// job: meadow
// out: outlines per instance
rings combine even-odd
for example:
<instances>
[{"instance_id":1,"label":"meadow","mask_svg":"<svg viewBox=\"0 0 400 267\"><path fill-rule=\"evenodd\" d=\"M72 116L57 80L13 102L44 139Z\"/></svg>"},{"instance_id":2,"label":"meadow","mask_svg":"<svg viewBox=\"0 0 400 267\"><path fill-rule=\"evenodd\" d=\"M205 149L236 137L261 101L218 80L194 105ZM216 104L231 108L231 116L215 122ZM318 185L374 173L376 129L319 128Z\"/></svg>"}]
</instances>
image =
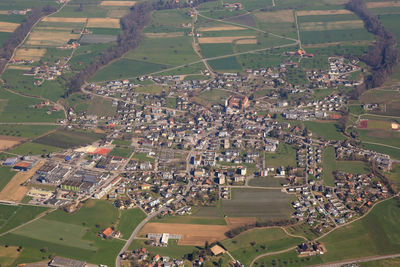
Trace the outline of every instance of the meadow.
<instances>
[{"instance_id":1,"label":"meadow","mask_svg":"<svg viewBox=\"0 0 400 267\"><path fill-rule=\"evenodd\" d=\"M34 140L35 143L42 145L52 146L65 149L73 147L80 146L91 143L103 137L103 134L99 134L92 132L60 129L55 132L39 138Z\"/></svg>"},{"instance_id":2,"label":"meadow","mask_svg":"<svg viewBox=\"0 0 400 267\"><path fill-rule=\"evenodd\" d=\"M51 153L60 151L62 149L58 147L47 145L30 142L26 142L10 150L9 152L12 153L19 155L38 155Z\"/></svg>"},{"instance_id":3,"label":"meadow","mask_svg":"<svg viewBox=\"0 0 400 267\"><path fill-rule=\"evenodd\" d=\"M17 172L13 171L10 167L2 166L0 168L0 191L4 188Z\"/></svg>"},{"instance_id":4,"label":"meadow","mask_svg":"<svg viewBox=\"0 0 400 267\"><path fill-rule=\"evenodd\" d=\"M122 234L124 239L128 239L131 234L136 227L142 220L146 218L146 215L139 208L135 208L135 209L122 210L121 212L121 216L118 225L118 229L121 233Z\"/></svg>"},{"instance_id":5,"label":"meadow","mask_svg":"<svg viewBox=\"0 0 400 267\"><path fill-rule=\"evenodd\" d=\"M343 260L364 257L368 257L376 255L383 255L396 253L400 250L399 227L398 221L400 214L400 209L396 199L391 199L379 204L365 217L345 227L341 227L319 240L325 245L327 251L324 255L304 258L300 259L294 251L263 257L257 262L259 266L263 264L267 267L277 263L286 266L306 266Z\"/></svg>"},{"instance_id":6,"label":"meadow","mask_svg":"<svg viewBox=\"0 0 400 267\"><path fill-rule=\"evenodd\" d=\"M265 153L265 159L267 168L268 167L272 167L277 168L281 166L288 167L286 166L294 167L297 165L296 158L296 150L288 144L281 142L278 146L278 148L276 152Z\"/></svg>"},{"instance_id":7,"label":"meadow","mask_svg":"<svg viewBox=\"0 0 400 267\"><path fill-rule=\"evenodd\" d=\"M232 256L246 266L248 266L253 259L260 254L277 251L292 247L297 245L303 241L301 238L288 236L282 229L278 228L268 228L266 229L255 229L247 231L231 239L227 239L221 242L224 247L232 254Z\"/></svg>"},{"instance_id":8,"label":"meadow","mask_svg":"<svg viewBox=\"0 0 400 267\"><path fill-rule=\"evenodd\" d=\"M326 140L343 140L346 138L341 133L336 122L325 122L311 121L307 121L303 123L307 128L309 130L313 133L313 136L319 137Z\"/></svg>"},{"instance_id":9,"label":"meadow","mask_svg":"<svg viewBox=\"0 0 400 267\"><path fill-rule=\"evenodd\" d=\"M27 125L7 124L3 124L1 125L0 126L0 135L11 136L19 137L24 138L34 138L41 135L53 130L58 126L46 125Z\"/></svg>"},{"instance_id":10,"label":"meadow","mask_svg":"<svg viewBox=\"0 0 400 267\"><path fill-rule=\"evenodd\" d=\"M40 214L48 210L47 208L34 206L18 206L0 205L0 211L1 217L0 215L1 220L0 233L3 233L33 219Z\"/></svg>"},{"instance_id":11,"label":"meadow","mask_svg":"<svg viewBox=\"0 0 400 267\"><path fill-rule=\"evenodd\" d=\"M279 190L255 189L232 189L232 199L228 200L222 200L222 210L225 215L231 217L256 217L261 221L268 220L266 221L288 218L291 211L290 202L293 196L283 193Z\"/></svg>"}]
</instances>

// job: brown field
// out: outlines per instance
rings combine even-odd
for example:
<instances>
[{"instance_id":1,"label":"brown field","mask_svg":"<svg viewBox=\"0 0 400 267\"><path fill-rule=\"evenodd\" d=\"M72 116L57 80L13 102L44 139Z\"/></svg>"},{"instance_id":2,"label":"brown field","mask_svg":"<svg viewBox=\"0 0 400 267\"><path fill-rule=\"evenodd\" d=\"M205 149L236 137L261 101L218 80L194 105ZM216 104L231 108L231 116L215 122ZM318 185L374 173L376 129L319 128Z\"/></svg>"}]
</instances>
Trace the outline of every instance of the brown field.
<instances>
[{"instance_id":1,"label":"brown field","mask_svg":"<svg viewBox=\"0 0 400 267\"><path fill-rule=\"evenodd\" d=\"M0 150L5 150L17 145L21 143L21 142L26 139L16 137L8 136L0 136Z\"/></svg>"},{"instance_id":2,"label":"brown field","mask_svg":"<svg viewBox=\"0 0 400 267\"><path fill-rule=\"evenodd\" d=\"M367 8L371 8L388 7L398 7L400 6L400 2L394 1L386 1L382 2L366 2Z\"/></svg>"},{"instance_id":3,"label":"brown field","mask_svg":"<svg viewBox=\"0 0 400 267\"><path fill-rule=\"evenodd\" d=\"M0 32L12 32L21 24L16 23L4 22L0 22Z\"/></svg>"},{"instance_id":4,"label":"brown field","mask_svg":"<svg viewBox=\"0 0 400 267\"><path fill-rule=\"evenodd\" d=\"M9 11L7 10L0 10L0 15L8 15L9 13Z\"/></svg>"},{"instance_id":5,"label":"brown field","mask_svg":"<svg viewBox=\"0 0 400 267\"><path fill-rule=\"evenodd\" d=\"M59 27L43 26L38 26L40 27L36 27L35 30L49 30L64 31L72 31L73 27Z\"/></svg>"},{"instance_id":6,"label":"brown field","mask_svg":"<svg viewBox=\"0 0 400 267\"><path fill-rule=\"evenodd\" d=\"M298 11L297 14L299 16L319 15L332 15L349 14L353 14L353 13L347 10L341 9L339 10L320 10L302 11Z\"/></svg>"},{"instance_id":7,"label":"brown field","mask_svg":"<svg viewBox=\"0 0 400 267\"><path fill-rule=\"evenodd\" d=\"M263 22L269 22L273 23L284 22L290 22L290 23L294 22L293 10L281 10L281 11L269 12L258 12L254 14L257 19Z\"/></svg>"},{"instance_id":8,"label":"brown field","mask_svg":"<svg viewBox=\"0 0 400 267\"><path fill-rule=\"evenodd\" d=\"M57 22L74 23L86 23L87 18L78 18L60 17L46 17L41 20L44 22Z\"/></svg>"},{"instance_id":9,"label":"brown field","mask_svg":"<svg viewBox=\"0 0 400 267\"><path fill-rule=\"evenodd\" d=\"M213 31L220 31L237 30L244 30L245 28L237 26L216 26L214 27L201 27L197 30L200 31L204 32Z\"/></svg>"},{"instance_id":10,"label":"brown field","mask_svg":"<svg viewBox=\"0 0 400 267\"><path fill-rule=\"evenodd\" d=\"M120 21L119 19L111 18L89 18L88 20L87 27L98 28L120 28Z\"/></svg>"},{"instance_id":11,"label":"brown field","mask_svg":"<svg viewBox=\"0 0 400 267\"><path fill-rule=\"evenodd\" d=\"M222 240L227 237L223 234L229 230L230 230L230 226L218 225L209 225L187 224L165 223L147 223L144 227L139 234L144 236L149 233L161 233L180 234L182 238L178 242L179 245L204 245L205 241L213 242Z\"/></svg>"},{"instance_id":12,"label":"brown field","mask_svg":"<svg viewBox=\"0 0 400 267\"><path fill-rule=\"evenodd\" d=\"M330 5L342 5L348 3L348 0L322 0L326 3Z\"/></svg>"},{"instance_id":13,"label":"brown field","mask_svg":"<svg viewBox=\"0 0 400 267\"><path fill-rule=\"evenodd\" d=\"M302 46L305 48L316 48L332 46L341 45L349 45L356 46L367 45L372 41L368 41L364 40L363 41L345 42L332 42L328 43L312 44L308 44Z\"/></svg>"},{"instance_id":14,"label":"brown field","mask_svg":"<svg viewBox=\"0 0 400 267\"><path fill-rule=\"evenodd\" d=\"M22 65L10 65L6 68L10 69L19 70L31 70L32 68L33 67Z\"/></svg>"},{"instance_id":15,"label":"brown field","mask_svg":"<svg viewBox=\"0 0 400 267\"><path fill-rule=\"evenodd\" d=\"M39 61L47 51L46 49L34 48L21 48L17 50L15 55L14 57L15 59L30 60Z\"/></svg>"},{"instance_id":16,"label":"brown field","mask_svg":"<svg viewBox=\"0 0 400 267\"><path fill-rule=\"evenodd\" d=\"M135 5L136 1L103 1L99 4L102 6L123 6L130 7L134 5Z\"/></svg>"},{"instance_id":17,"label":"brown field","mask_svg":"<svg viewBox=\"0 0 400 267\"><path fill-rule=\"evenodd\" d=\"M68 32L64 32L40 31L35 31L30 34L30 35L26 44L28 45L39 46L39 45L46 46L60 46L64 45L71 39L79 39L80 35L78 34L73 34Z\"/></svg>"},{"instance_id":18,"label":"brown field","mask_svg":"<svg viewBox=\"0 0 400 267\"><path fill-rule=\"evenodd\" d=\"M304 31L317 31L332 30L353 29L357 29L362 28L364 27L363 22L364 21L358 20L352 20L348 21L344 21L324 22L309 22L301 23L301 30Z\"/></svg>"},{"instance_id":19,"label":"brown field","mask_svg":"<svg viewBox=\"0 0 400 267\"><path fill-rule=\"evenodd\" d=\"M184 35L184 33L182 32L171 32L169 33L145 33L145 36L149 38L167 38L180 37Z\"/></svg>"},{"instance_id":20,"label":"brown field","mask_svg":"<svg viewBox=\"0 0 400 267\"><path fill-rule=\"evenodd\" d=\"M118 9L112 8L114 9L110 9L107 13L107 17L114 18L120 18L126 15L129 11L128 9Z\"/></svg>"},{"instance_id":21,"label":"brown field","mask_svg":"<svg viewBox=\"0 0 400 267\"><path fill-rule=\"evenodd\" d=\"M236 40L236 44L257 44L257 39L242 39L237 41Z\"/></svg>"},{"instance_id":22,"label":"brown field","mask_svg":"<svg viewBox=\"0 0 400 267\"><path fill-rule=\"evenodd\" d=\"M254 39L257 37L255 36L235 36L231 37L202 37L198 38L199 43L209 44L214 43L231 43L234 41L242 39Z\"/></svg>"},{"instance_id":23,"label":"brown field","mask_svg":"<svg viewBox=\"0 0 400 267\"><path fill-rule=\"evenodd\" d=\"M0 260L2 264L2 265L7 266L12 266L12 265L15 260L19 255L19 252L17 251L18 247L12 246L4 247L6 246L1 246L0 249Z\"/></svg>"},{"instance_id":24,"label":"brown field","mask_svg":"<svg viewBox=\"0 0 400 267\"><path fill-rule=\"evenodd\" d=\"M15 175L11 180L3 189L0 193L0 199L3 200L9 201L20 202L29 190L29 188L25 186L20 186L29 179L44 163L44 161L41 161L36 164L32 169L26 172L20 172Z\"/></svg>"},{"instance_id":25,"label":"brown field","mask_svg":"<svg viewBox=\"0 0 400 267\"><path fill-rule=\"evenodd\" d=\"M225 218L225 222L226 221L228 225L231 229L246 225L251 224L255 224L256 222L256 217L234 217L236 218L230 217Z\"/></svg>"}]
</instances>

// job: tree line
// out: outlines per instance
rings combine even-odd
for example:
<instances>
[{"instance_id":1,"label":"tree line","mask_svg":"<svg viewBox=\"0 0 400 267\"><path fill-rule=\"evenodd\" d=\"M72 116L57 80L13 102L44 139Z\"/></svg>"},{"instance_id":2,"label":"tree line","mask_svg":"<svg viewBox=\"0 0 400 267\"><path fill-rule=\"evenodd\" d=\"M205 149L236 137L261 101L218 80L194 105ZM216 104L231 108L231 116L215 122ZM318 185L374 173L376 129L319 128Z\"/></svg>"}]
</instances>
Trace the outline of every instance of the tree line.
<instances>
[{"instance_id":1,"label":"tree line","mask_svg":"<svg viewBox=\"0 0 400 267\"><path fill-rule=\"evenodd\" d=\"M238 227L230 230L225 233L225 235L229 238L233 238L241 233L254 228L267 227L278 227L292 225L297 223L297 221L294 217L290 219L286 219L277 221L269 221L257 222L253 224L249 224Z\"/></svg>"},{"instance_id":2,"label":"tree line","mask_svg":"<svg viewBox=\"0 0 400 267\"><path fill-rule=\"evenodd\" d=\"M195 6L201 3L216 0L195 0L191 5L187 3L180 3L173 0L164 1L163 0L152 2L142 2L137 4L130 8L130 12L120 19L122 31L118 37L117 45L111 46L94 59L92 63L88 65L77 74L71 78L69 85L64 97L66 97L73 92L79 91L80 89L90 77L94 75L100 68L121 57L127 52L136 48L140 43L143 37L142 32L143 28L151 22L151 12L155 10L163 10L179 8L186 8L191 6Z\"/></svg>"},{"instance_id":3,"label":"tree line","mask_svg":"<svg viewBox=\"0 0 400 267\"><path fill-rule=\"evenodd\" d=\"M47 6L45 7L38 7L33 9L28 14L25 19L14 31L9 38L5 41L0 49L0 73L4 73L3 72L8 62L11 58L16 47L22 43L25 38L29 33L38 20L39 20L44 16L46 16L56 11L57 11L57 7Z\"/></svg>"},{"instance_id":4,"label":"tree line","mask_svg":"<svg viewBox=\"0 0 400 267\"><path fill-rule=\"evenodd\" d=\"M400 52L397 46L397 41L393 34L386 29L384 27L377 17L370 12L368 10L363 0L352 0L347 4L347 8L357 14L362 19L367 30L377 37L377 41L370 47L366 54L361 57L361 60L371 67L371 74L365 77L363 85L358 87L354 92L353 97L357 97L362 94L366 90L378 87L384 83L388 77L394 73L398 65L400 57Z\"/></svg>"}]
</instances>

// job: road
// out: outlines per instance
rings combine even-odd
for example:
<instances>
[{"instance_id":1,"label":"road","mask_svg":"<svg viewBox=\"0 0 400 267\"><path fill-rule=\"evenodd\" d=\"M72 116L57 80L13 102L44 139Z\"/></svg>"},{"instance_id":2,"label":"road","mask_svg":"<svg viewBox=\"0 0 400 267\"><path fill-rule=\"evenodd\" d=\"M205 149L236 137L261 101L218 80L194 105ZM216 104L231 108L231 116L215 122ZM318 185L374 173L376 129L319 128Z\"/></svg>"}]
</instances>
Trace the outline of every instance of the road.
<instances>
[{"instance_id":1,"label":"road","mask_svg":"<svg viewBox=\"0 0 400 267\"><path fill-rule=\"evenodd\" d=\"M135 229L117 256L115 263L115 266L117 267L121 267L121 259L120 255L127 251L129 248L131 244L137 235L146 223L159 214L165 210L167 208L163 208L153 213L148 215Z\"/></svg>"},{"instance_id":2,"label":"road","mask_svg":"<svg viewBox=\"0 0 400 267\"><path fill-rule=\"evenodd\" d=\"M351 260L344 261L332 263L317 265L313 266L316 267L341 267L342 265L356 263L368 262L373 261L387 259L395 258L400 257L400 253L396 254L395 254L380 256L368 257L355 259Z\"/></svg>"}]
</instances>

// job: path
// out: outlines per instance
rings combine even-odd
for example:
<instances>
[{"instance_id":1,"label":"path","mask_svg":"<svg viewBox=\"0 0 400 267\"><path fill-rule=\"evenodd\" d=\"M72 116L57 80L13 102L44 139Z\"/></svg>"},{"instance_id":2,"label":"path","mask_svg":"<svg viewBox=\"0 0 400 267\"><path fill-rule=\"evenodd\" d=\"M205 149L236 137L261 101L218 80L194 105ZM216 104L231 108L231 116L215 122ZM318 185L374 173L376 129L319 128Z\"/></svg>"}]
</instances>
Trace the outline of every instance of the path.
<instances>
[{"instance_id":1,"label":"path","mask_svg":"<svg viewBox=\"0 0 400 267\"><path fill-rule=\"evenodd\" d=\"M313 267L340 267L347 264L359 263L366 262L374 261L378 260L389 259L400 257L400 253L396 254L395 254L380 256L368 257L355 259L331 263L325 264L316 265Z\"/></svg>"},{"instance_id":2,"label":"path","mask_svg":"<svg viewBox=\"0 0 400 267\"><path fill-rule=\"evenodd\" d=\"M0 237L5 235L9 233L19 229L35 221L36 221L45 216L58 209L53 209L46 211L42 213L38 216L33 219L18 226L5 232L0 234Z\"/></svg>"}]
</instances>

